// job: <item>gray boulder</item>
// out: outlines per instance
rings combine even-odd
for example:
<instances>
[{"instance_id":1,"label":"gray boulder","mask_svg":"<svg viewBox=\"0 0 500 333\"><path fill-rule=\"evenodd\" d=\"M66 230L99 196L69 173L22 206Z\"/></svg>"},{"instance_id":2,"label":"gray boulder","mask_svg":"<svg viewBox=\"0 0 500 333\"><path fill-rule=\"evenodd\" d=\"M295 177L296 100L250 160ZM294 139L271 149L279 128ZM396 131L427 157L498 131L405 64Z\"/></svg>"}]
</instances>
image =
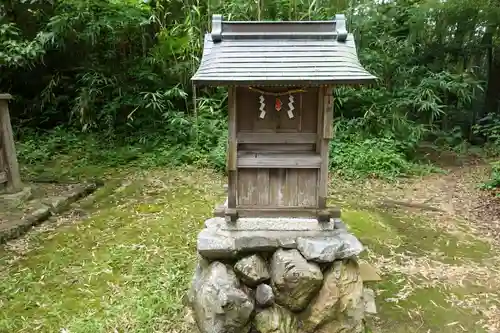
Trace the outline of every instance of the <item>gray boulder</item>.
<instances>
[{"instance_id":1,"label":"gray boulder","mask_svg":"<svg viewBox=\"0 0 500 333\"><path fill-rule=\"evenodd\" d=\"M336 260L349 258L357 256L363 251L363 246L355 236L347 232L340 232L333 236L321 237L299 237L297 240L297 248L306 259L309 260L321 263L330 263Z\"/></svg>"},{"instance_id":2,"label":"gray boulder","mask_svg":"<svg viewBox=\"0 0 500 333\"><path fill-rule=\"evenodd\" d=\"M202 257L198 255L198 259L194 274L192 278L191 285L191 287L188 293L187 297L189 305L192 306L193 303L197 292L200 288L200 286L203 281L203 277L209 265L209 262Z\"/></svg>"},{"instance_id":3,"label":"gray boulder","mask_svg":"<svg viewBox=\"0 0 500 333\"><path fill-rule=\"evenodd\" d=\"M264 259L258 255L254 254L254 255L249 256L242 259L237 262L234 267L235 271L245 284L251 287L254 287L263 282L269 279L270 277L267 265Z\"/></svg>"},{"instance_id":4,"label":"gray boulder","mask_svg":"<svg viewBox=\"0 0 500 333\"><path fill-rule=\"evenodd\" d=\"M317 264L307 262L296 249L288 250L278 249L273 255L271 261L271 272L272 286L277 303L284 306L293 311L299 311L303 310L314 296L321 286L323 278L320 268Z\"/></svg>"},{"instance_id":5,"label":"gray boulder","mask_svg":"<svg viewBox=\"0 0 500 333\"><path fill-rule=\"evenodd\" d=\"M266 307L271 305L274 301L275 297L272 289L273 288L266 284L260 284L256 289L255 295L255 299L258 306L262 307Z\"/></svg>"},{"instance_id":6,"label":"gray boulder","mask_svg":"<svg viewBox=\"0 0 500 333\"><path fill-rule=\"evenodd\" d=\"M234 240L229 233L225 232L219 232L216 230L207 229L203 229L198 235L197 244L197 249L199 254L208 259L224 259L231 258L235 256L237 252L236 247Z\"/></svg>"},{"instance_id":7,"label":"gray boulder","mask_svg":"<svg viewBox=\"0 0 500 333\"><path fill-rule=\"evenodd\" d=\"M341 328L349 328L348 332L362 324L364 307L363 296L363 284L359 274L359 268L356 262L352 261L335 261L331 268L326 271L324 275L324 282L316 297L311 302L301 316L304 332L317 332L317 329L326 325L330 330L323 329L321 332L344 332Z\"/></svg>"},{"instance_id":8,"label":"gray boulder","mask_svg":"<svg viewBox=\"0 0 500 333\"><path fill-rule=\"evenodd\" d=\"M248 333L250 329L250 318L254 308L253 300L242 290L238 279L230 267L218 262L213 262L204 269L200 264L199 268L201 271L194 275L199 277L194 279L190 296L190 301L193 312L194 319L201 333Z\"/></svg>"},{"instance_id":9,"label":"gray boulder","mask_svg":"<svg viewBox=\"0 0 500 333\"><path fill-rule=\"evenodd\" d=\"M257 313L254 319L254 325L258 332L263 333L298 333L298 321L292 313L286 309L277 305L272 306L274 307L267 308Z\"/></svg>"}]
</instances>

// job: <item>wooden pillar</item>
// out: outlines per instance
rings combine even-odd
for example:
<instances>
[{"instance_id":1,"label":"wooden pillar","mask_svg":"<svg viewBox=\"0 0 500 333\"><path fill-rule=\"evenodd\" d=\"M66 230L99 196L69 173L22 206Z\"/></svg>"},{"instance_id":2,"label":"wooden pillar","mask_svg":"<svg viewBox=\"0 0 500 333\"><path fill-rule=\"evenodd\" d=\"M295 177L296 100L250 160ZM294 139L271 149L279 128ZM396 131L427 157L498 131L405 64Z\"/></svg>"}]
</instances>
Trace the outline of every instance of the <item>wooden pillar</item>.
<instances>
[{"instance_id":1,"label":"wooden pillar","mask_svg":"<svg viewBox=\"0 0 500 333\"><path fill-rule=\"evenodd\" d=\"M228 181L228 196L226 212L226 220L234 222L238 219L236 208L237 200L237 116L236 103L237 99L236 92L237 87L229 87L228 94L228 119L229 123L228 128L228 148L227 159Z\"/></svg>"},{"instance_id":2,"label":"wooden pillar","mask_svg":"<svg viewBox=\"0 0 500 333\"><path fill-rule=\"evenodd\" d=\"M328 222L332 214L327 208L327 199L329 165L329 143L333 136L333 103L332 86L320 87L318 106L318 117L317 130L318 134L317 147L317 151L320 155L321 159L321 163L318 180L318 220Z\"/></svg>"},{"instance_id":3,"label":"wooden pillar","mask_svg":"<svg viewBox=\"0 0 500 333\"><path fill-rule=\"evenodd\" d=\"M0 141L2 145L0 149L3 155L2 158L5 164L6 169L7 185L7 190L10 192L16 192L22 190L22 184L19 171L19 166L16 154L15 146L9 113L8 102L12 97L8 94L0 94ZM0 169L0 174L5 171Z\"/></svg>"}]
</instances>

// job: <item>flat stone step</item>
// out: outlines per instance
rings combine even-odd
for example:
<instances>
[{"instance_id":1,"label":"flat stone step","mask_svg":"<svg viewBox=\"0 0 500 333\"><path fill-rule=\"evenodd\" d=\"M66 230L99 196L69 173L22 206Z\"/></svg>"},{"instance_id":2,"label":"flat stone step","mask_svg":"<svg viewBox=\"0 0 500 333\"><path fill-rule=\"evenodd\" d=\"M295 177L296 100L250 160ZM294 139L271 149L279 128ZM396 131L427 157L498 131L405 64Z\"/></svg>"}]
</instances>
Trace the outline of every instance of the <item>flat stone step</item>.
<instances>
[{"instance_id":1,"label":"flat stone step","mask_svg":"<svg viewBox=\"0 0 500 333\"><path fill-rule=\"evenodd\" d=\"M235 258L243 253L254 252L270 252L279 248L298 249L309 260L323 263L341 259L355 257L363 251L363 246L356 237L343 228L336 228L337 221L333 220L328 223L321 223L314 219L299 219L287 218L265 219L240 219L236 222L228 223L222 218L212 218L205 222L206 228L199 233L197 243L197 250L201 256L211 260Z\"/></svg>"}]
</instances>

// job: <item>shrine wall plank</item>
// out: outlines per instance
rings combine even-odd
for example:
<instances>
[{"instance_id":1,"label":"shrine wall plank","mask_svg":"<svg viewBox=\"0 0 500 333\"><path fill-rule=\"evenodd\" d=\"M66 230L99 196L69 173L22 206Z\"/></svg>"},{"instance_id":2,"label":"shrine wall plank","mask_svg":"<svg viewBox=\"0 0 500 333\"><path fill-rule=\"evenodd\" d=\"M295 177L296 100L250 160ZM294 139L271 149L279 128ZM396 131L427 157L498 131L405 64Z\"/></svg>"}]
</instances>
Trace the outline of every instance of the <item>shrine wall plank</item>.
<instances>
[{"instance_id":1,"label":"shrine wall plank","mask_svg":"<svg viewBox=\"0 0 500 333\"><path fill-rule=\"evenodd\" d=\"M318 175L317 169L267 168L249 168L247 169L239 169L238 174L238 200L237 204L239 208L252 207L259 207L266 208L275 207L314 207L317 205Z\"/></svg>"}]
</instances>

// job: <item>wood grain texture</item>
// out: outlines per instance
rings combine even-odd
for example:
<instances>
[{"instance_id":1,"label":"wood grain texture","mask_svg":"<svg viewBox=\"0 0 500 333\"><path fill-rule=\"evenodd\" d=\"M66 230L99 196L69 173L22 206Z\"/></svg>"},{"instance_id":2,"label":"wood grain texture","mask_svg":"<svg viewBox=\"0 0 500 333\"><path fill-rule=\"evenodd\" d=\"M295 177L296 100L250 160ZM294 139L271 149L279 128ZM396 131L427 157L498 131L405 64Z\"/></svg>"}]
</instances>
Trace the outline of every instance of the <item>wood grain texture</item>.
<instances>
[{"instance_id":1,"label":"wood grain texture","mask_svg":"<svg viewBox=\"0 0 500 333\"><path fill-rule=\"evenodd\" d=\"M313 153L275 153L261 152L255 153L243 152L239 152L238 157L238 168L320 168L322 161L320 155Z\"/></svg>"},{"instance_id":2,"label":"wood grain texture","mask_svg":"<svg viewBox=\"0 0 500 333\"><path fill-rule=\"evenodd\" d=\"M265 133L251 132L253 133L238 132L237 137L238 143L243 144L310 144L316 142L316 133Z\"/></svg>"},{"instance_id":3,"label":"wood grain texture","mask_svg":"<svg viewBox=\"0 0 500 333\"><path fill-rule=\"evenodd\" d=\"M322 164L320 150L318 146L323 132L323 116L318 114L319 105L322 113L324 101L319 99L320 87L308 88L306 93L294 94L294 118L288 118L288 95L281 96L282 108L279 112L274 109L275 96L264 95L266 116L263 120L259 118L259 93L244 87L238 87L236 104L237 144L236 166L237 170L237 206L238 216L283 216L316 217L318 206L318 186L319 170ZM275 91L285 91L289 88L275 87ZM274 88L265 88L266 92Z\"/></svg>"},{"instance_id":4,"label":"wood grain texture","mask_svg":"<svg viewBox=\"0 0 500 333\"><path fill-rule=\"evenodd\" d=\"M285 205L284 194L286 186L285 184L286 176L286 169L269 169L269 194L270 198L269 203L270 206L275 206L277 207Z\"/></svg>"},{"instance_id":5,"label":"wood grain texture","mask_svg":"<svg viewBox=\"0 0 500 333\"><path fill-rule=\"evenodd\" d=\"M321 89L317 87L313 88L307 88L308 94L303 94L301 102L302 113L301 122L301 133L317 133L317 119L318 115L317 111L318 107L318 94Z\"/></svg>"},{"instance_id":6,"label":"wood grain texture","mask_svg":"<svg viewBox=\"0 0 500 333\"><path fill-rule=\"evenodd\" d=\"M322 209L326 208L326 203L328 182L329 160L329 140L324 138L324 129L325 129L323 121L327 112L328 105L326 105L326 96L330 95L332 88L330 87L326 87L322 89L324 90L322 99L320 99L321 103L321 111L322 117L318 117L318 127L319 147L321 159L321 164L319 172L318 187L318 208Z\"/></svg>"},{"instance_id":7,"label":"wood grain texture","mask_svg":"<svg viewBox=\"0 0 500 333\"><path fill-rule=\"evenodd\" d=\"M257 179L256 183L257 191L257 199L256 201L258 206L268 206L269 204L269 184L270 186L269 177L269 169L259 169L261 168L257 169Z\"/></svg>"},{"instance_id":8,"label":"wood grain texture","mask_svg":"<svg viewBox=\"0 0 500 333\"><path fill-rule=\"evenodd\" d=\"M251 152L270 152L274 153L285 152L309 152L314 151L315 144L270 144L265 143L261 144L238 144L238 151Z\"/></svg>"},{"instance_id":9,"label":"wood grain texture","mask_svg":"<svg viewBox=\"0 0 500 333\"><path fill-rule=\"evenodd\" d=\"M237 97L235 88L230 87L228 91L228 112L229 116L228 118L229 122L228 131L228 171L236 171L237 161L237 118L236 101Z\"/></svg>"},{"instance_id":10,"label":"wood grain texture","mask_svg":"<svg viewBox=\"0 0 500 333\"><path fill-rule=\"evenodd\" d=\"M296 206L300 206L298 202L298 169L287 169L286 172L285 186L284 197L284 205L289 207Z\"/></svg>"},{"instance_id":11,"label":"wood grain texture","mask_svg":"<svg viewBox=\"0 0 500 333\"><path fill-rule=\"evenodd\" d=\"M237 198L238 196L237 204L238 206L243 205L248 205L252 206L257 204L257 195L256 193L258 190L256 186L257 178L257 170L251 169L240 169L238 172L238 181Z\"/></svg>"},{"instance_id":12,"label":"wood grain texture","mask_svg":"<svg viewBox=\"0 0 500 333\"><path fill-rule=\"evenodd\" d=\"M317 94L318 88L314 87L307 88L306 92L293 94L294 100L294 118L290 119L287 113L289 109L289 95L287 94L278 97L282 103L282 108L279 112L275 110L275 106L276 96L263 95L265 105L264 109L266 113L264 119L259 118L260 110L260 93L248 89L244 87L236 87L238 98L236 106L238 114L238 119L237 124L239 132L280 133L316 133L316 125ZM274 88L267 87L265 91L286 92L289 88Z\"/></svg>"},{"instance_id":13,"label":"wood grain texture","mask_svg":"<svg viewBox=\"0 0 500 333\"><path fill-rule=\"evenodd\" d=\"M19 166L16 154L15 146L8 107L8 99L0 99L0 132L3 155L3 162L7 177L7 187L8 191L16 192L22 190L22 184L19 170Z\"/></svg>"},{"instance_id":14,"label":"wood grain texture","mask_svg":"<svg viewBox=\"0 0 500 333\"><path fill-rule=\"evenodd\" d=\"M323 125L323 139L332 139L333 137L333 100L332 89L327 87L326 92L324 98L324 102Z\"/></svg>"},{"instance_id":15,"label":"wood grain texture","mask_svg":"<svg viewBox=\"0 0 500 333\"><path fill-rule=\"evenodd\" d=\"M296 169L298 175L297 184L297 198L298 206L302 206L306 207L308 206L312 207L316 207L318 203L317 200L318 189L317 187L318 169Z\"/></svg>"},{"instance_id":16,"label":"wood grain texture","mask_svg":"<svg viewBox=\"0 0 500 333\"><path fill-rule=\"evenodd\" d=\"M238 215L241 217L284 217L282 216L301 218L316 218L318 213L317 209L313 207L238 207Z\"/></svg>"},{"instance_id":17,"label":"wood grain texture","mask_svg":"<svg viewBox=\"0 0 500 333\"><path fill-rule=\"evenodd\" d=\"M316 127L315 136L316 134L316 151L317 153L321 153L321 144L323 132L323 107L325 92L325 88L321 86L316 97L317 101L317 109L316 111L317 115L315 127Z\"/></svg>"},{"instance_id":18,"label":"wood grain texture","mask_svg":"<svg viewBox=\"0 0 500 333\"><path fill-rule=\"evenodd\" d=\"M229 172L228 170L228 202L227 207L230 208L234 208L236 207L237 199L237 171L230 170Z\"/></svg>"},{"instance_id":19,"label":"wood grain texture","mask_svg":"<svg viewBox=\"0 0 500 333\"><path fill-rule=\"evenodd\" d=\"M316 169L288 169L280 168L276 169L259 168L255 169L240 169L238 176L238 207L250 207L259 208L272 207L317 207L317 189L316 182L318 173Z\"/></svg>"}]
</instances>

